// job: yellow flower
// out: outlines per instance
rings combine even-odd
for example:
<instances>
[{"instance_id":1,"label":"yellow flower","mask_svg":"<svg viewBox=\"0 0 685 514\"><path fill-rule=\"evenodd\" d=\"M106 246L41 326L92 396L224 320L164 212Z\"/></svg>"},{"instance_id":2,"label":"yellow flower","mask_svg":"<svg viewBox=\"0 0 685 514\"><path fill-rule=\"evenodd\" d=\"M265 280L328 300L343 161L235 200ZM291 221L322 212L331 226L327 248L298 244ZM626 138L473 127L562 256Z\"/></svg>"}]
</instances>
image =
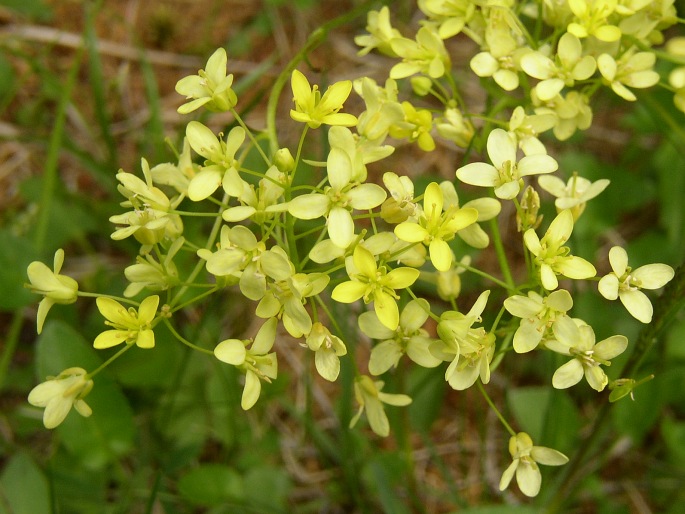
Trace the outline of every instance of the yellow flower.
<instances>
[{"instance_id":1,"label":"yellow flower","mask_svg":"<svg viewBox=\"0 0 685 514\"><path fill-rule=\"evenodd\" d=\"M567 209L558 214L556 218L551 223L542 239L537 236L534 229L528 229L524 234L524 241L527 248L534 256L535 265L539 268L541 284L546 290L555 290L558 286L557 275L561 275L574 279L587 279L595 276L596 270L591 263L579 257L570 255L570 249L564 245L571 235L574 224L572 212Z\"/></svg>"},{"instance_id":2,"label":"yellow flower","mask_svg":"<svg viewBox=\"0 0 685 514\"><path fill-rule=\"evenodd\" d=\"M636 95L627 88L648 88L658 83L660 76L653 69L656 59L654 52L635 52L635 47L626 52L617 60L611 55L604 53L598 56L597 61L598 68L606 84L608 84L616 94L629 101L636 101Z\"/></svg>"},{"instance_id":3,"label":"yellow flower","mask_svg":"<svg viewBox=\"0 0 685 514\"><path fill-rule=\"evenodd\" d=\"M658 289L667 284L674 276L673 268L665 264L658 263L641 266L634 270L628 266L628 258L626 250L618 246L613 246L609 252L609 256L612 272L602 277L598 284L599 294L610 300L620 299L624 306L631 315L643 323L650 323L653 315L653 308L649 299L640 289Z\"/></svg>"},{"instance_id":4,"label":"yellow flower","mask_svg":"<svg viewBox=\"0 0 685 514\"><path fill-rule=\"evenodd\" d=\"M236 94L231 88L233 80L233 75L226 75L227 56L224 48L218 48L208 60L204 70L199 70L198 75L187 76L177 82L175 90L180 94L185 95L187 99L193 99L178 108L178 113L187 114L204 105L208 110L217 112L229 110L235 106L237 102Z\"/></svg>"},{"instance_id":5,"label":"yellow flower","mask_svg":"<svg viewBox=\"0 0 685 514\"><path fill-rule=\"evenodd\" d=\"M608 383L608 378L600 365L610 366L610 360L624 352L628 345L628 339L622 335L615 335L596 343L594 329L580 320L575 320L565 316L557 320L553 327L554 339L546 341L546 347L556 352L573 357L572 359L557 369L553 376L552 383L554 388L561 389L568 388L578 383L584 376L591 387L597 391L602 391Z\"/></svg>"},{"instance_id":6,"label":"yellow flower","mask_svg":"<svg viewBox=\"0 0 685 514\"><path fill-rule=\"evenodd\" d=\"M456 172L457 178L468 184L484 187L494 187L495 196L502 199L513 199L520 193L523 176L555 172L559 165L556 160L545 154L528 155L517 161L517 142L515 137L502 129L494 129L487 138L487 153L493 165L478 162L469 164L460 168Z\"/></svg>"},{"instance_id":7,"label":"yellow flower","mask_svg":"<svg viewBox=\"0 0 685 514\"><path fill-rule=\"evenodd\" d=\"M55 252L52 271L44 263L37 261L30 263L27 269L27 272L30 283L25 286L33 292L43 295L44 297L39 304L37 316L37 333L41 333L45 319L51 307L55 304L70 304L76 301L78 293L78 283L70 277L59 273L62 267L64 259L64 251L60 249Z\"/></svg>"},{"instance_id":8,"label":"yellow flower","mask_svg":"<svg viewBox=\"0 0 685 514\"><path fill-rule=\"evenodd\" d=\"M105 349L122 343L131 344L135 343L138 347L147 349L154 347L155 343L154 333L151 326L156 314L159 303L159 296L155 295L146 298L142 301L138 309L131 307L127 309L115 300L107 297L98 297L96 301L99 311L108 320L104 323L114 328L98 335L94 342L94 348L99 349Z\"/></svg>"},{"instance_id":9,"label":"yellow flower","mask_svg":"<svg viewBox=\"0 0 685 514\"><path fill-rule=\"evenodd\" d=\"M73 406L79 414L85 417L90 417L92 410L83 399L93 387L93 381L87 377L85 369L74 367L63 371L56 377L48 377L47 381L40 384L32 389L28 397L28 402L32 405L45 408L43 415L43 423L46 428L51 429L62 423Z\"/></svg>"},{"instance_id":10,"label":"yellow flower","mask_svg":"<svg viewBox=\"0 0 685 514\"><path fill-rule=\"evenodd\" d=\"M317 85L311 86L305 76L299 70L294 70L291 77L291 85L294 97L295 108L290 111L291 118L298 122L307 123L310 128L315 129L324 124L330 125L353 126L357 124L357 118L351 114L339 113L348 97L352 88L352 82L348 80L335 83L329 87L322 97Z\"/></svg>"},{"instance_id":11,"label":"yellow flower","mask_svg":"<svg viewBox=\"0 0 685 514\"><path fill-rule=\"evenodd\" d=\"M278 367L277 356L275 352L270 352L275 341L277 322L277 318L270 318L260 328L253 341L249 340L230 339L220 342L214 350L214 355L221 361L235 366L245 373L245 382L241 402L242 410L249 410L257 401L261 392L261 380L268 382L277 378ZM250 349L246 347L251 344Z\"/></svg>"},{"instance_id":12,"label":"yellow flower","mask_svg":"<svg viewBox=\"0 0 685 514\"><path fill-rule=\"evenodd\" d=\"M354 383L355 397L359 405L359 410L350 422L350 429L354 426L365 410L371 429L378 435L384 437L389 436L389 423L383 407L384 403L396 406L405 406L410 404L412 400L409 396L402 394L390 394L382 392L384 382L380 381L374 381L369 377L365 375L356 378Z\"/></svg>"},{"instance_id":13,"label":"yellow flower","mask_svg":"<svg viewBox=\"0 0 685 514\"><path fill-rule=\"evenodd\" d=\"M394 79L406 78L419 72L433 79L437 79L445 75L451 66L449 54L446 49L444 43L433 26L424 26L418 30L415 40L402 37L395 38L390 41L392 49L403 60L390 70L390 77Z\"/></svg>"},{"instance_id":14,"label":"yellow flower","mask_svg":"<svg viewBox=\"0 0 685 514\"><path fill-rule=\"evenodd\" d=\"M437 183L434 182L428 185L424 194L423 209L416 222L406 221L396 226L394 231L397 237L401 240L412 243L420 242L428 246L431 261L438 271L448 271L452 264L453 254L447 242L453 238L457 232L476 222L478 218L478 211L473 208L462 208L450 206L443 211L444 202L443 191Z\"/></svg>"},{"instance_id":15,"label":"yellow flower","mask_svg":"<svg viewBox=\"0 0 685 514\"><path fill-rule=\"evenodd\" d=\"M339 357L347 354L347 349L343 341L338 337L334 335L320 322L314 323L310 332L306 338L306 343L310 350L315 351L315 365L318 372L323 378L329 381L335 381L339 375L340 369L340 364Z\"/></svg>"},{"instance_id":16,"label":"yellow flower","mask_svg":"<svg viewBox=\"0 0 685 514\"><path fill-rule=\"evenodd\" d=\"M541 474L537 463L553 466L563 465L568 462L568 457L554 449L533 445L533 441L527 433L521 432L510 438L509 445L509 452L514 460L503 473L499 486L500 491L506 489L515 475L519 487L522 493L529 497L534 497L539 493L541 482Z\"/></svg>"},{"instance_id":17,"label":"yellow flower","mask_svg":"<svg viewBox=\"0 0 685 514\"><path fill-rule=\"evenodd\" d=\"M372 253L359 244L354 251L353 257L354 271L347 271L352 280L337 285L332 292L331 297L336 301L343 303L352 303L362 298L365 303L374 302L374 309L381 323L391 330L397 329L399 322L399 312L396 300L399 298L394 289L403 289L409 287L418 279L419 271L415 268L401 267L388 271L385 265L377 266L376 261Z\"/></svg>"}]
</instances>

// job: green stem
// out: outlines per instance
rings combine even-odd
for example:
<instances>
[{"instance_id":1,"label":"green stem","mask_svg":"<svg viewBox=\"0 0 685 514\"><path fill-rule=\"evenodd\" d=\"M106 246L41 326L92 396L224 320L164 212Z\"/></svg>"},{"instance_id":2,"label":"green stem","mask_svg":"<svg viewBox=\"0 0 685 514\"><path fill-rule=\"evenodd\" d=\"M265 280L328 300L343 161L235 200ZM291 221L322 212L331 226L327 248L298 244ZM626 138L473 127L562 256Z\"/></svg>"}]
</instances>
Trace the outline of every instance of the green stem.
<instances>
[{"instance_id":1,"label":"green stem","mask_svg":"<svg viewBox=\"0 0 685 514\"><path fill-rule=\"evenodd\" d=\"M98 298L102 297L106 297L117 301L121 303L126 303L135 306L139 306L140 302L123 297L110 295L109 294L91 293L82 291L78 291L77 294L80 297Z\"/></svg>"},{"instance_id":2,"label":"green stem","mask_svg":"<svg viewBox=\"0 0 685 514\"><path fill-rule=\"evenodd\" d=\"M5 343L0 360L0 391L4 390L3 389L7 373L9 366L17 347L21 330L23 319L23 309L17 309L14 313L6 336Z\"/></svg>"},{"instance_id":3,"label":"green stem","mask_svg":"<svg viewBox=\"0 0 685 514\"><path fill-rule=\"evenodd\" d=\"M213 351L200 347L192 343L180 335L167 318L164 318L164 322L167 327L174 336L181 342L185 345L194 350L210 355L214 355Z\"/></svg>"},{"instance_id":4,"label":"green stem","mask_svg":"<svg viewBox=\"0 0 685 514\"><path fill-rule=\"evenodd\" d=\"M241 117L236 110L232 108L230 112L232 113L236 120L245 131L252 142L254 146L260 154L264 161L267 166L270 165L271 161L267 156L254 136L251 130L246 125Z\"/></svg>"},{"instance_id":5,"label":"green stem","mask_svg":"<svg viewBox=\"0 0 685 514\"><path fill-rule=\"evenodd\" d=\"M482 395L490 407L496 414L500 421L508 432L510 433L512 437L517 435L516 433L511 427L501 413L497 408L487 393L482 383L478 379L477 384L479 389Z\"/></svg>"},{"instance_id":6,"label":"green stem","mask_svg":"<svg viewBox=\"0 0 685 514\"><path fill-rule=\"evenodd\" d=\"M515 285L501 237L500 231L498 226L497 217L490 220L490 223L492 234L493 243L503 276L506 283L506 288L510 291L515 291L516 289Z\"/></svg>"},{"instance_id":7,"label":"green stem","mask_svg":"<svg viewBox=\"0 0 685 514\"><path fill-rule=\"evenodd\" d=\"M41 252L46 240L48 229L52 215L51 207L58 181L58 161L61 148L66 120L66 112L79 71L85 47L83 45L76 54L58 103L52 132L50 138L42 179L41 200L39 204L39 212L34 240L37 253Z\"/></svg>"},{"instance_id":8,"label":"green stem","mask_svg":"<svg viewBox=\"0 0 685 514\"><path fill-rule=\"evenodd\" d=\"M93 371L87 374L85 378L91 379L131 348L135 344L131 343L126 345L113 355L97 368Z\"/></svg>"}]
</instances>

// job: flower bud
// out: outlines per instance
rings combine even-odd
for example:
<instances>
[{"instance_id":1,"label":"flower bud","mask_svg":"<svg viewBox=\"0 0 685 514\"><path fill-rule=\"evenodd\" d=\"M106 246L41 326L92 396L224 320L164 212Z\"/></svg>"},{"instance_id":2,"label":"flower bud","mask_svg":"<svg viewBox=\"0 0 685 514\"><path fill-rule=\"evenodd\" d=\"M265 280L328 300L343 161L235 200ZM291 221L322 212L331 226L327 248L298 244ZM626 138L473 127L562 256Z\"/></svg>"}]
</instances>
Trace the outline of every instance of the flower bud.
<instances>
[{"instance_id":1,"label":"flower bud","mask_svg":"<svg viewBox=\"0 0 685 514\"><path fill-rule=\"evenodd\" d=\"M276 152L274 156L273 163L281 173L288 173L293 170L295 166L295 162L293 156L288 148L281 148Z\"/></svg>"},{"instance_id":2,"label":"flower bud","mask_svg":"<svg viewBox=\"0 0 685 514\"><path fill-rule=\"evenodd\" d=\"M518 231L523 232L531 228L535 229L539 226L542 220L542 215L537 215L540 208L540 200L539 195L535 189L528 185L524 191L520 209L517 213L516 218Z\"/></svg>"},{"instance_id":3,"label":"flower bud","mask_svg":"<svg viewBox=\"0 0 685 514\"><path fill-rule=\"evenodd\" d=\"M413 76L410 80L414 93L420 96L426 96L430 91L432 87L432 81L429 77L423 76Z\"/></svg>"}]
</instances>

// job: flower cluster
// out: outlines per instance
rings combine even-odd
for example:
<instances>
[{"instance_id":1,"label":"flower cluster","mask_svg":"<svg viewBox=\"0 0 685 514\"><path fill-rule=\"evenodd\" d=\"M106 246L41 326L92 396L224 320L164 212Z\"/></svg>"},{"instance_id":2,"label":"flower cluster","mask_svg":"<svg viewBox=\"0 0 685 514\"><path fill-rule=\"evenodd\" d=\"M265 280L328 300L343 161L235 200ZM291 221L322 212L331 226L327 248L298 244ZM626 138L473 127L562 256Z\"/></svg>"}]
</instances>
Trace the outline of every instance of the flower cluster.
<instances>
[{"instance_id":1,"label":"flower cluster","mask_svg":"<svg viewBox=\"0 0 685 514\"><path fill-rule=\"evenodd\" d=\"M611 384L605 370L630 344L625 336L615 335L596 343L594 328L572 314L575 283L596 280L602 297L619 300L638 321L650 323L653 309L644 291L663 287L675 274L666 263L629 268L626 250L616 246L608 252L612 271L599 280L593 263L572 252L571 237L575 224L583 222L584 207L610 185L606 178L593 182L560 167L541 137L548 130L561 141L592 124L591 101L603 86L628 101L636 100L636 91L658 83L653 46L663 40L663 31L676 21L674 8L667 1L658 13L649 4L583 0L532 3L419 1L426 18L412 38L392 27L388 6L368 14L367 34L356 38L363 54L376 50L395 60L383 85L368 77L334 82L323 92L298 68L289 75L293 101L289 115L302 134L296 150L280 146L274 126L264 132L273 150L269 155L238 114L225 51L219 48L199 73L180 80L175 89L189 100L178 109L183 115L201 108L232 113L235 123L223 132L197 121L188 122L179 162L150 166L142 159L142 179L121 170L117 175L127 212L113 216L115 241L132 236L140 243L140 256L124 273L130 283L121 299L100 294L95 303L109 328L94 338L94 347L154 348L156 324L165 323L179 341L238 369L245 378L241 405L246 411L257 403L264 385L278 378L278 345L298 341L303 349L314 352L314 367L323 379L335 382L349 347L364 350L359 338L338 326L331 303L348 304L361 332L373 340L365 370L356 368L354 388L358 409L351 426L365 413L371 430L382 437L391 431L384 405L403 406L412 402L407 394L383 392L384 381L371 378L393 371L403 358L425 368L440 368L449 387L459 391L490 382L495 356L504 357L511 343L514 355L553 351L568 359L547 381L555 388L569 388L585 378L592 389L601 391ZM202 348L183 338L174 319L180 309L227 289L253 305L256 317L264 320L253 339L234 334L217 335L214 348ZM381 178L373 176L368 166L393 154L397 140L413 143L426 153L435 150L437 142L485 152L487 160L455 165L451 181L431 182L420 190L411 178L388 171ZM451 72L453 63L445 41L462 33L479 46L468 64L474 75L507 92L521 90L521 102L510 112L495 110L478 117L468 113ZM73 367L35 388L28 401L45 408L44 423L49 429L61 423L73 405L83 416L91 413L83 399L93 386L92 375ZM507 488L514 475L524 495L536 496L541 480L537 464L562 465L568 458L554 450L533 445L529 435L511 433L509 449L514 462L503 473L499 489ZM501 244L495 249L504 280L471 266L473 253L500 239L498 220L503 212L515 213L528 274L516 282ZM38 261L28 266L29 288L44 297L38 309L39 332L52 305L74 303L80 294L76 280L60 273L65 253L56 252L53 271ZM474 272L502 288L496 295L482 289L472 301L461 297L461 274ZM327 131L328 150L321 156L304 144L310 131ZM557 215L547 224L540 213L541 191L552 194ZM186 231L183 217L198 215L212 221L207 230ZM538 41L527 32L523 16L534 16L546 30ZM363 100L364 109L356 114L345 112L345 104L353 91ZM407 81L419 100L400 99L400 81ZM180 265L181 252L197 257L192 271Z\"/></svg>"}]
</instances>

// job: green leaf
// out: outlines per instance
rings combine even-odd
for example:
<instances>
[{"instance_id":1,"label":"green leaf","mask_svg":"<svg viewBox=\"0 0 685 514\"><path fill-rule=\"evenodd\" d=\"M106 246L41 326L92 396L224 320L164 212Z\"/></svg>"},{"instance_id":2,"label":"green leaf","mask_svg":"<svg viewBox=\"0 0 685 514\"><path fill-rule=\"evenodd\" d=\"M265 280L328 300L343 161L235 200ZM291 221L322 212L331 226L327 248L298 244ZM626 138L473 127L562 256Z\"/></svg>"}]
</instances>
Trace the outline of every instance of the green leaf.
<instances>
[{"instance_id":1,"label":"green leaf","mask_svg":"<svg viewBox=\"0 0 685 514\"><path fill-rule=\"evenodd\" d=\"M233 469L227 466L218 464L204 464L192 470L181 477L178 484L179 493L186 499L194 504L206 506L215 506L227 501L242 502L244 495L244 483L240 475Z\"/></svg>"},{"instance_id":2,"label":"green leaf","mask_svg":"<svg viewBox=\"0 0 685 514\"><path fill-rule=\"evenodd\" d=\"M34 260L35 252L32 244L27 238L16 236L8 230L0 230L0 239L3 247L0 253L0 292L0 310L13 310L34 302L38 303L42 297L32 293L23 286L28 281L26 270L30 262Z\"/></svg>"},{"instance_id":3,"label":"green leaf","mask_svg":"<svg viewBox=\"0 0 685 514\"><path fill-rule=\"evenodd\" d=\"M20 14L39 21L45 22L51 20L53 15L52 9L42 0L0 0L0 6L16 12Z\"/></svg>"},{"instance_id":4,"label":"green leaf","mask_svg":"<svg viewBox=\"0 0 685 514\"><path fill-rule=\"evenodd\" d=\"M409 418L413 427L419 431L428 432L434 422L440 414L443 405L446 383L442 374L436 373L434 369L422 368L424 367L416 366L411 369L408 382L409 382L408 393L414 401L406 408L409 409Z\"/></svg>"},{"instance_id":5,"label":"green leaf","mask_svg":"<svg viewBox=\"0 0 685 514\"><path fill-rule=\"evenodd\" d=\"M134 422L131 409L126 399L116 384L103 373L95 376L93 389L85 399L94 412L89 418L84 418L73 410L56 430L59 434L62 442L69 451L80 458L84 465L93 468L98 468L125 454L132 448L134 433ZM65 323L58 321L49 321L38 341L36 356L36 364L40 380L57 375L66 368L78 366L90 371L95 370L102 362L98 355L78 332Z\"/></svg>"},{"instance_id":6,"label":"green leaf","mask_svg":"<svg viewBox=\"0 0 685 514\"><path fill-rule=\"evenodd\" d=\"M245 488L245 492L248 505L253 506L256 511L273 513L280 512L287 512L288 508L287 501L289 492L292 488L292 483L285 469L269 466L258 466L250 469L244 477ZM263 493L268 490L268 494Z\"/></svg>"},{"instance_id":7,"label":"green leaf","mask_svg":"<svg viewBox=\"0 0 685 514\"><path fill-rule=\"evenodd\" d=\"M384 512L390 514L403 514L412 512L402 494L398 494L399 490L406 486L406 473L407 466L400 454L396 453L370 455L362 471L362 478L368 488L376 494Z\"/></svg>"},{"instance_id":8,"label":"green leaf","mask_svg":"<svg viewBox=\"0 0 685 514\"><path fill-rule=\"evenodd\" d=\"M675 420L670 416L664 418L661 423L661 432L667 448L667 453L669 460L683 469L685 460L685 422Z\"/></svg>"},{"instance_id":9,"label":"green leaf","mask_svg":"<svg viewBox=\"0 0 685 514\"><path fill-rule=\"evenodd\" d=\"M38 466L27 454L21 452L14 455L6 466L0 478L0 514L31 514L51 512L48 481Z\"/></svg>"},{"instance_id":10,"label":"green leaf","mask_svg":"<svg viewBox=\"0 0 685 514\"><path fill-rule=\"evenodd\" d=\"M551 392L550 387L523 387L509 390L507 394L507 402L512 412L521 431L527 432L537 445L542 438Z\"/></svg>"}]
</instances>

